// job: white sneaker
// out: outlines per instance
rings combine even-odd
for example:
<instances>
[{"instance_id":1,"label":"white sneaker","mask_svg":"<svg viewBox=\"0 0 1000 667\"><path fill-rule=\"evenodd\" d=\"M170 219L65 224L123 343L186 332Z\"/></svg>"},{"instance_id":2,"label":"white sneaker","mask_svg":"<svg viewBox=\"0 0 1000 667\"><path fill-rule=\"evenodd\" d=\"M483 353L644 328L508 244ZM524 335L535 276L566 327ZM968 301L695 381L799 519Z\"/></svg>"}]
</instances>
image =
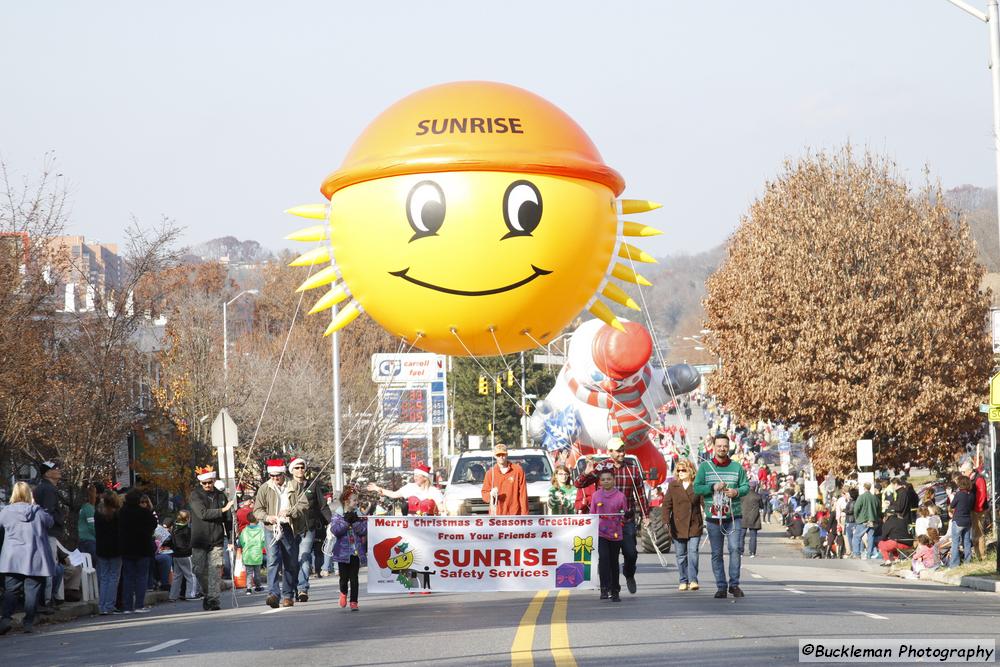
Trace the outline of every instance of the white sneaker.
<instances>
[{"instance_id":1,"label":"white sneaker","mask_svg":"<svg viewBox=\"0 0 1000 667\"><path fill-rule=\"evenodd\" d=\"M135 610L135 613L147 613L151 611L151 607L147 606Z\"/></svg>"}]
</instances>

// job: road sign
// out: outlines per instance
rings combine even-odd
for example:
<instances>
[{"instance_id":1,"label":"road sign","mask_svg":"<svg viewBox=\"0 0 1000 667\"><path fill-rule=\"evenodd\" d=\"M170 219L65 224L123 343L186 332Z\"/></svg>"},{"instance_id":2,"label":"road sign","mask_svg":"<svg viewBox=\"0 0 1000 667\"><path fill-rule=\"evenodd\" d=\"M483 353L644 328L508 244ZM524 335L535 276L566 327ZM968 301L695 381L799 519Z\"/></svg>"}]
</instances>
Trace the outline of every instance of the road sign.
<instances>
[{"instance_id":1,"label":"road sign","mask_svg":"<svg viewBox=\"0 0 1000 667\"><path fill-rule=\"evenodd\" d=\"M537 364L562 366L566 361L566 357L562 355L537 354L533 356L533 363Z\"/></svg>"},{"instance_id":2,"label":"road sign","mask_svg":"<svg viewBox=\"0 0 1000 667\"><path fill-rule=\"evenodd\" d=\"M431 382L443 379L445 375L445 356L428 353L406 353L396 354L381 353L373 354L371 360L372 378L375 383L385 383L402 384L414 382Z\"/></svg>"},{"instance_id":3,"label":"road sign","mask_svg":"<svg viewBox=\"0 0 1000 667\"><path fill-rule=\"evenodd\" d=\"M217 450L218 458L218 477L226 483L228 493L231 497L235 492L235 462L234 449L238 443L238 430L236 424L224 407L213 422L211 430L212 446Z\"/></svg>"},{"instance_id":4,"label":"road sign","mask_svg":"<svg viewBox=\"0 0 1000 667\"><path fill-rule=\"evenodd\" d=\"M991 311L992 336L993 350L994 354L1000 353L1000 309L994 308Z\"/></svg>"},{"instance_id":5,"label":"road sign","mask_svg":"<svg viewBox=\"0 0 1000 667\"><path fill-rule=\"evenodd\" d=\"M992 377L990 381L990 401L991 407L996 407L1000 406L1000 373L998 373Z\"/></svg>"},{"instance_id":6,"label":"road sign","mask_svg":"<svg viewBox=\"0 0 1000 667\"><path fill-rule=\"evenodd\" d=\"M992 407L989 412L988 418L990 422L1000 422L1000 407Z\"/></svg>"}]
</instances>

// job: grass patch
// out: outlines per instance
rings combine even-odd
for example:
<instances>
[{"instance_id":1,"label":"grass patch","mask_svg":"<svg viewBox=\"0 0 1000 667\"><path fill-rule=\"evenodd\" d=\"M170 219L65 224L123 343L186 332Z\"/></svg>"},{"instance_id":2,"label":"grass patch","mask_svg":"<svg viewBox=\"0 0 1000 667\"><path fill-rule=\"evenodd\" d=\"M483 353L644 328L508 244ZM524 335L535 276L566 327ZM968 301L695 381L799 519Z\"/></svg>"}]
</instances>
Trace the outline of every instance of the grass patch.
<instances>
[{"instance_id":1,"label":"grass patch","mask_svg":"<svg viewBox=\"0 0 1000 667\"><path fill-rule=\"evenodd\" d=\"M984 576L996 579L996 563L995 558L976 561L945 570L949 576Z\"/></svg>"}]
</instances>

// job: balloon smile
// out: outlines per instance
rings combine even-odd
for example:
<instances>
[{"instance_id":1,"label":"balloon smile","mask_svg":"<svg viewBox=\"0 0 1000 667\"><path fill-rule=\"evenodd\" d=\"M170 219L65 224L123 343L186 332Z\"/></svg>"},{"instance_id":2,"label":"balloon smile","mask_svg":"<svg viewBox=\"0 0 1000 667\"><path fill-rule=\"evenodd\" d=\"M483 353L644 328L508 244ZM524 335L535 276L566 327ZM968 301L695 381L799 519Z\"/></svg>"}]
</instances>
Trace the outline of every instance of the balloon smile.
<instances>
[{"instance_id":1,"label":"balloon smile","mask_svg":"<svg viewBox=\"0 0 1000 667\"><path fill-rule=\"evenodd\" d=\"M527 284L534 280L538 277L550 274L552 271L541 269L531 264L533 271L532 275L514 283L501 287L484 290L462 290L439 286L419 280L408 275L409 267L403 269L398 271L389 272L391 275L402 278L407 281L422 287L449 294L464 296L481 296L497 294L515 289Z\"/></svg>"}]
</instances>

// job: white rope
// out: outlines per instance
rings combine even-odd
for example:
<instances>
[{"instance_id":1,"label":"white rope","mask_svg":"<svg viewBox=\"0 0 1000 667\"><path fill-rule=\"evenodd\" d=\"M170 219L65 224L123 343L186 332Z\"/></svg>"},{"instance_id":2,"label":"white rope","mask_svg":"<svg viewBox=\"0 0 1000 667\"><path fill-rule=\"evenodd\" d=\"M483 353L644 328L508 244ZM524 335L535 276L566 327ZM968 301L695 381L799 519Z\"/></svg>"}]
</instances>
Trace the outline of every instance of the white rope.
<instances>
[{"instance_id":1,"label":"white rope","mask_svg":"<svg viewBox=\"0 0 1000 667\"><path fill-rule=\"evenodd\" d=\"M473 360L486 375L492 375L479 360L477 356L472 353L461 338L455 328L451 328L450 331L460 343L467 353L469 357ZM500 389L503 393L510 398L512 402L522 410L522 414L526 414L518 400L504 388L501 383Z\"/></svg>"}]
</instances>

